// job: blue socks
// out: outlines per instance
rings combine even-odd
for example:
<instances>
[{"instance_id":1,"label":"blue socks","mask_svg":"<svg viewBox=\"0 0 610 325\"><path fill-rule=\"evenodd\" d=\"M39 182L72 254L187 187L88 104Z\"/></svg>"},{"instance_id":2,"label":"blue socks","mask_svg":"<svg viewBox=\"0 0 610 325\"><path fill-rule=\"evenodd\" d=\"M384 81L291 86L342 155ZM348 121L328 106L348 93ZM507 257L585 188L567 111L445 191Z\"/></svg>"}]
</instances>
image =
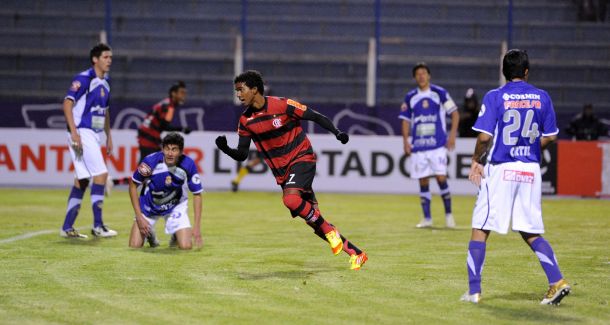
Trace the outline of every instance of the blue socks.
<instances>
[{"instance_id":1,"label":"blue socks","mask_svg":"<svg viewBox=\"0 0 610 325\"><path fill-rule=\"evenodd\" d=\"M80 189L74 186L73 186L71 191L69 197L65 219L62 228L64 231L68 230L73 227L76 218L77 218L80 208L85 189Z\"/></svg>"},{"instance_id":2,"label":"blue socks","mask_svg":"<svg viewBox=\"0 0 610 325\"><path fill-rule=\"evenodd\" d=\"M445 211L446 214L450 214L452 213L451 206L451 197L448 184L447 182L439 183L440 193L443 200Z\"/></svg>"},{"instance_id":3,"label":"blue socks","mask_svg":"<svg viewBox=\"0 0 610 325\"><path fill-rule=\"evenodd\" d=\"M430 205L431 199L431 194L429 190L429 186L424 186L420 185L420 194L421 204L425 220L426 219L431 219Z\"/></svg>"},{"instance_id":4,"label":"blue socks","mask_svg":"<svg viewBox=\"0 0 610 325\"><path fill-rule=\"evenodd\" d=\"M550 245L543 237L539 237L531 243L531 248L535 253L539 259L541 265L547 277L550 284L557 282L563 278L560 270L554 253Z\"/></svg>"},{"instance_id":5,"label":"blue socks","mask_svg":"<svg viewBox=\"0 0 610 325\"><path fill-rule=\"evenodd\" d=\"M91 187L91 198L92 208L94 220L94 227L98 227L103 225L102 216L102 210L104 195L105 186L102 184L97 184L93 183Z\"/></svg>"},{"instance_id":6,"label":"blue socks","mask_svg":"<svg viewBox=\"0 0 610 325\"><path fill-rule=\"evenodd\" d=\"M469 282L469 294L481 293L481 274L483 266L485 260L486 244L485 242L474 241L470 241L468 249L467 266Z\"/></svg>"}]
</instances>

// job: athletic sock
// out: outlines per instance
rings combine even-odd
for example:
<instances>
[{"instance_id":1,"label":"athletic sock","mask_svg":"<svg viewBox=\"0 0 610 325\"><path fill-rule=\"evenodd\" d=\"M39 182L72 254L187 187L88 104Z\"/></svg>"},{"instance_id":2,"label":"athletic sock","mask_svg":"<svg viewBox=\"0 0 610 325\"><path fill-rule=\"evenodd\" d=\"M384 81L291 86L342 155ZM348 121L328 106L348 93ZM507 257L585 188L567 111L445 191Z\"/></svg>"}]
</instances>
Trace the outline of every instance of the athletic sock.
<instances>
[{"instance_id":1,"label":"athletic sock","mask_svg":"<svg viewBox=\"0 0 610 325\"><path fill-rule=\"evenodd\" d=\"M425 220L426 219L431 219L430 206L431 198L431 194L429 190L429 186L424 186L420 185L420 194L421 204Z\"/></svg>"},{"instance_id":2,"label":"athletic sock","mask_svg":"<svg viewBox=\"0 0 610 325\"><path fill-rule=\"evenodd\" d=\"M347 253L348 255L361 254L362 252L361 250L352 243L347 240L343 235L340 235L341 238L343 242L343 251Z\"/></svg>"},{"instance_id":3,"label":"athletic sock","mask_svg":"<svg viewBox=\"0 0 610 325\"><path fill-rule=\"evenodd\" d=\"M240 168L238 174L233 181L233 183L235 183L239 184L246 175L248 175L249 171L249 169L245 166L244 166Z\"/></svg>"},{"instance_id":4,"label":"athletic sock","mask_svg":"<svg viewBox=\"0 0 610 325\"><path fill-rule=\"evenodd\" d=\"M472 241L472 239L469 243L467 262L468 275L469 281L469 294L481 293L481 274L485 258L486 242Z\"/></svg>"},{"instance_id":5,"label":"athletic sock","mask_svg":"<svg viewBox=\"0 0 610 325\"><path fill-rule=\"evenodd\" d=\"M531 243L531 249L535 252L546 275L550 284L555 283L562 279L563 277L560 270L554 253L550 245L543 237L539 237Z\"/></svg>"},{"instance_id":6,"label":"athletic sock","mask_svg":"<svg viewBox=\"0 0 610 325\"><path fill-rule=\"evenodd\" d=\"M83 196L84 196L85 189L80 189L74 186L73 186L70 193L68 201L65 219L62 228L64 231L73 228L74 222L78 215L80 208Z\"/></svg>"},{"instance_id":7,"label":"athletic sock","mask_svg":"<svg viewBox=\"0 0 610 325\"><path fill-rule=\"evenodd\" d=\"M446 181L444 182L439 182L440 192L441 196L443 200L445 211L446 214L450 214L452 213L451 206L451 197L449 187L447 182Z\"/></svg>"},{"instance_id":8,"label":"athletic sock","mask_svg":"<svg viewBox=\"0 0 610 325\"><path fill-rule=\"evenodd\" d=\"M97 184L93 183L91 187L91 201L94 220L94 227L98 227L103 225L102 216L102 209L103 205L104 195L105 186L101 184Z\"/></svg>"}]
</instances>

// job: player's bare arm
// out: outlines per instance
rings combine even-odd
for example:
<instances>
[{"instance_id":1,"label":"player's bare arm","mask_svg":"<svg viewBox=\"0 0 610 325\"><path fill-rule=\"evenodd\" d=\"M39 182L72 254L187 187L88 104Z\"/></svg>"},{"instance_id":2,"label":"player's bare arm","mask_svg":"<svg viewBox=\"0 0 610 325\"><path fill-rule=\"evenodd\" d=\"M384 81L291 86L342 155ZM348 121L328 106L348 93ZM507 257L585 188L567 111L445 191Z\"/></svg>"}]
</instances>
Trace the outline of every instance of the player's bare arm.
<instances>
[{"instance_id":1,"label":"player's bare arm","mask_svg":"<svg viewBox=\"0 0 610 325\"><path fill-rule=\"evenodd\" d=\"M106 142L106 149L107 155L112 155L113 147L113 143L111 134L110 121L110 115L109 110L106 110L105 123L104 130L105 128L106 138L107 138Z\"/></svg>"},{"instance_id":2,"label":"player's bare arm","mask_svg":"<svg viewBox=\"0 0 610 325\"><path fill-rule=\"evenodd\" d=\"M346 144L349 140L349 135L345 133L340 131L332 122L329 118L322 114L312 109L308 108L304 108L304 113L303 111L302 119L309 120L314 122L335 135L337 139L343 144ZM296 109L301 109L299 108L293 108Z\"/></svg>"},{"instance_id":3,"label":"player's bare arm","mask_svg":"<svg viewBox=\"0 0 610 325\"><path fill-rule=\"evenodd\" d=\"M194 221L193 236L196 248L202 247L203 243L201 232L201 228L202 206L202 197L201 193L193 194Z\"/></svg>"},{"instance_id":4,"label":"player's bare arm","mask_svg":"<svg viewBox=\"0 0 610 325\"><path fill-rule=\"evenodd\" d=\"M411 154L411 144L409 140L410 129L410 125L409 121L405 120L402 120L402 127L403 145L405 154L408 156Z\"/></svg>"},{"instance_id":5,"label":"player's bare arm","mask_svg":"<svg viewBox=\"0 0 610 325\"><path fill-rule=\"evenodd\" d=\"M71 145L78 156L82 156L82 146L80 136L77 131L73 116L72 111L74 105L74 101L70 99L66 98L63 103L63 110L68 127L70 132L71 138Z\"/></svg>"},{"instance_id":6,"label":"player's bare arm","mask_svg":"<svg viewBox=\"0 0 610 325\"><path fill-rule=\"evenodd\" d=\"M140 205L139 201L139 197L136 183L130 180L129 185L129 194L132 206L134 210L135 216L136 225L137 225L139 229L141 234L145 237L150 234L150 228L149 224L143 216Z\"/></svg>"},{"instance_id":7,"label":"player's bare arm","mask_svg":"<svg viewBox=\"0 0 610 325\"><path fill-rule=\"evenodd\" d=\"M459 119L460 119L458 110L456 108L451 114L451 128L447 142L446 146L448 150L452 151L455 147L455 143L457 135L457 132L459 124Z\"/></svg>"},{"instance_id":8,"label":"player's bare arm","mask_svg":"<svg viewBox=\"0 0 610 325\"><path fill-rule=\"evenodd\" d=\"M222 135L217 137L215 141L216 145L221 151L237 161L244 161L248 158L249 150L251 139L250 137L242 136L239 137L238 145L237 149L230 148L227 143L226 136Z\"/></svg>"},{"instance_id":9,"label":"player's bare arm","mask_svg":"<svg viewBox=\"0 0 610 325\"><path fill-rule=\"evenodd\" d=\"M472 158L471 169L469 173L469 180L478 187L480 186L481 180L484 176L484 168L483 164L489 148L491 144L492 137L488 134L480 132L477 138L477 142L475 146L475 150Z\"/></svg>"},{"instance_id":10,"label":"player's bare arm","mask_svg":"<svg viewBox=\"0 0 610 325\"><path fill-rule=\"evenodd\" d=\"M554 135L552 136L543 136L541 139L541 149L544 150L550 144L556 141L557 137L558 136Z\"/></svg>"}]
</instances>

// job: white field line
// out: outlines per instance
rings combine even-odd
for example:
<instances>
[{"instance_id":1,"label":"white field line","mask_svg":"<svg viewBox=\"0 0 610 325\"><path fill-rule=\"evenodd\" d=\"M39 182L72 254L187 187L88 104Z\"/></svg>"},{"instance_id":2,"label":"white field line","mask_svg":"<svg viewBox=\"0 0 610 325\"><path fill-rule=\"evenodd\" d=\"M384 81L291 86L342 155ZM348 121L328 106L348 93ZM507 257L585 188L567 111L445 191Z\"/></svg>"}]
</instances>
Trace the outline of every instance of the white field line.
<instances>
[{"instance_id":1,"label":"white field line","mask_svg":"<svg viewBox=\"0 0 610 325\"><path fill-rule=\"evenodd\" d=\"M49 234L56 233L59 235L59 230L43 230L39 231L31 232L16 236L0 240L0 245L10 243L21 240L27 239L38 236L43 235ZM81 230L81 228L76 228L77 230Z\"/></svg>"}]
</instances>

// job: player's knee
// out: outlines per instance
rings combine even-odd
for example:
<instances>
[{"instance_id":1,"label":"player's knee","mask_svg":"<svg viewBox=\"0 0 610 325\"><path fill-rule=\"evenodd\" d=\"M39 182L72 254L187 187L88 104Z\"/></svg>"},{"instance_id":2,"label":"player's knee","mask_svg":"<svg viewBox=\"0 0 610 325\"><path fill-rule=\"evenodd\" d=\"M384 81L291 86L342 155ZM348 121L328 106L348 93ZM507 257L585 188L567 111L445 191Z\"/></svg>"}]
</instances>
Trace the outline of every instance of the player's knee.
<instances>
[{"instance_id":1,"label":"player's knee","mask_svg":"<svg viewBox=\"0 0 610 325\"><path fill-rule=\"evenodd\" d=\"M290 210L292 211L296 211L300 208L303 201L303 199L297 194L287 194L283 196L283 202L286 207Z\"/></svg>"},{"instance_id":2,"label":"player's knee","mask_svg":"<svg viewBox=\"0 0 610 325\"><path fill-rule=\"evenodd\" d=\"M88 187L89 183L89 179L79 179L78 181L78 185L81 190L85 190Z\"/></svg>"},{"instance_id":3,"label":"player's knee","mask_svg":"<svg viewBox=\"0 0 610 325\"><path fill-rule=\"evenodd\" d=\"M179 249L184 250L191 250L192 248L192 242L190 241L186 241L184 242L179 242L178 245Z\"/></svg>"}]
</instances>

